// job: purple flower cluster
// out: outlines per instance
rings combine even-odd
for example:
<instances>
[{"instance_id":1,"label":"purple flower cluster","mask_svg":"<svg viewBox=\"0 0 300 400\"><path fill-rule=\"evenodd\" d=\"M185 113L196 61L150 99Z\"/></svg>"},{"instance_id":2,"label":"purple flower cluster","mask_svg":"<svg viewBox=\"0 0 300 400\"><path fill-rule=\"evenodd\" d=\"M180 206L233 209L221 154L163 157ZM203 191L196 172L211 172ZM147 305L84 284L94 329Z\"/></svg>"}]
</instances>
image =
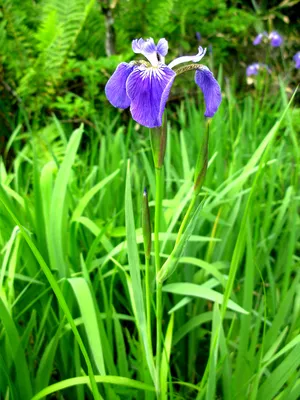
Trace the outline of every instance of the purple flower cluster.
<instances>
[{"instance_id":1,"label":"purple flower cluster","mask_svg":"<svg viewBox=\"0 0 300 400\"><path fill-rule=\"evenodd\" d=\"M281 46L283 42L283 38L278 32L274 31L273 31L269 34L266 33L268 32L264 32L257 35L253 41L253 45L258 46L263 40L269 42L272 47L277 47ZM265 64L258 63L254 63L250 65L249 65L246 70L246 75L249 76L253 75L257 75L260 69L264 68L270 73L271 71L267 65ZM294 55L293 59L295 62L295 68L300 69L300 52L298 52Z\"/></svg>"},{"instance_id":2,"label":"purple flower cluster","mask_svg":"<svg viewBox=\"0 0 300 400\"><path fill-rule=\"evenodd\" d=\"M265 37L272 47L280 47L283 42L283 38L278 32L274 31L273 31L268 35L266 31L257 35L253 42L253 45L258 45L262 42Z\"/></svg>"},{"instance_id":3,"label":"purple flower cluster","mask_svg":"<svg viewBox=\"0 0 300 400\"><path fill-rule=\"evenodd\" d=\"M176 76L176 70L172 69L180 64L189 62L196 63L200 61L204 56L206 51L199 47L197 54L192 56L185 56L177 58L167 65L165 62L165 57L168 52L168 43L166 39L160 39L156 45L153 39L151 38L146 40L140 39L133 40L132 44L132 48L135 53L143 55L148 61L143 60L137 62L133 61L129 63L121 62L105 86L105 93L110 103L115 107L125 109L129 107L133 118L137 122L142 125L151 128L162 126L162 118L168 97L172 86ZM205 117L212 117L217 110L221 102L221 92L220 87L213 74L205 65L197 65L190 69L196 69L195 78L195 82L203 92L206 108L205 113Z\"/></svg>"},{"instance_id":4,"label":"purple flower cluster","mask_svg":"<svg viewBox=\"0 0 300 400\"><path fill-rule=\"evenodd\" d=\"M246 75L249 76L253 75L257 75L259 71L260 70L264 69L268 71L267 72L271 73L271 71L269 67L265 64L259 63L254 63L250 65L249 65L246 70Z\"/></svg>"}]
</instances>

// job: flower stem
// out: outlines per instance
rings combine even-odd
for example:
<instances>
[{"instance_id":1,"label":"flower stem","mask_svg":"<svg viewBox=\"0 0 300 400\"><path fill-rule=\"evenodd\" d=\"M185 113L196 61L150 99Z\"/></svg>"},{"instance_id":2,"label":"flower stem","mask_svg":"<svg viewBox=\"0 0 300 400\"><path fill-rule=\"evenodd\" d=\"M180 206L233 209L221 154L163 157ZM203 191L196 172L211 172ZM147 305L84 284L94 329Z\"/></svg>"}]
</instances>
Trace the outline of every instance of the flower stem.
<instances>
[{"instance_id":1,"label":"flower stem","mask_svg":"<svg viewBox=\"0 0 300 400\"><path fill-rule=\"evenodd\" d=\"M162 204L162 168L155 168L156 186L155 211L154 241L155 256L155 260L156 276L160 269L160 250L159 235L161 218ZM160 396L160 383L161 351L162 329L161 330L162 318L162 285L156 281L156 360L157 382L157 386L158 390L157 397L159 400Z\"/></svg>"},{"instance_id":2,"label":"flower stem","mask_svg":"<svg viewBox=\"0 0 300 400\"><path fill-rule=\"evenodd\" d=\"M176 244L175 245L179 243L180 239L185 228L187 224L192 211L195 205L197 198L197 196L195 192L193 192L193 196L191 200L190 204L184 217L179 229L176 240Z\"/></svg>"},{"instance_id":3,"label":"flower stem","mask_svg":"<svg viewBox=\"0 0 300 400\"><path fill-rule=\"evenodd\" d=\"M152 340L151 319L151 292L150 285L150 258L146 256L145 261L145 279L146 299L146 308L147 328L148 340L150 345L151 351L152 349Z\"/></svg>"}]
</instances>

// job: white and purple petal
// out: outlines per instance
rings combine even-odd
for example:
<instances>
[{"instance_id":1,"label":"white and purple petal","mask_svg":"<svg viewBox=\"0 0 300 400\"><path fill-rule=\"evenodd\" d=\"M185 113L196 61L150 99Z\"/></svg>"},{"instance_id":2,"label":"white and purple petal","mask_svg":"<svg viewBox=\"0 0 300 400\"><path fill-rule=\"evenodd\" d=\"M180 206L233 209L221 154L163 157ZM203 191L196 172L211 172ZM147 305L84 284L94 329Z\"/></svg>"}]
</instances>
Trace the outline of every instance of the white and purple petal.
<instances>
[{"instance_id":1,"label":"white and purple petal","mask_svg":"<svg viewBox=\"0 0 300 400\"><path fill-rule=\"evenodd\" d=\"M145 41L144 40L143 50L143 54L146 53L152 54L152 53L156 52L156 46L153 39L154 38L150 38Z\"/></svg>"},{"instance_id":2,"label":"white and purple petal","mask_svg":"<svg viewBox=\"0 0 300 400\"><path fill-rule=\"evenodd\" d=\"M135 65L122 62L124 63L119 64L116 70L110 78L107 83L105 87L105 93L107 98L112 105L116 107L124 109L130 106L130 99L127 94L126 89L126 82L129 76L136 67Z\"/></svg>"},{"instance_id":3,"label":"white and purple petal","mask_svg":"<svg viewBox=\"0 0 300 400\"><path fill-rule=\"evenodd\" d=\"M162 126L162 119L161 104L164 92L169 83L174 80L176 75L175 72L162 63L158 68L148 68L142 65L133 71L128 78L126 85L127 94L131 101L130 108L133 119L141 125L151 128Z\"/></svg>"},{"instance_id":4,"label":"white and purple petal","mask_svg":"<svg viewBox=\"0 0 300 400\"><path fill-rule=\"evenodd\" d=\"M159 40L156 49L157 52L160 56L165 57L167 55L168 51L168 41L164 38L163 38Z\"/></svg>"},{"instance_id":5,"label":"white and purple petal","mask_svg":"<svg viewBox=\"0 0 300 400\"><path fill-rule=\"evenodd\" d=\"M143 52L143 48L145 41L144 39L140 38L141 39L136 39L132 41L132 48L133 52L138 53L136 54L141 54Z\"/></svg>"},{"instance_id":6,"label":"white and purple petal","mask_svg":"<svg viewBox=\"0 0 300 400\"><path fill-rule=\"evenodd\" d=\"M182 63L190 62L194 62L195 63L200 61L204 56L206 52L206 47L204 50L201 46L198 48L198 52L196 55L190 56L184 56L174 59L168 66L169 68L173 68L178 65Z\"/></svg>"},{"instance_id":7,"label":"white and purple petal","mask_svg":"<svg viewBox=\"0 0 300 400\"><path fill-rule=\"evenodd\" d=\"M199 86L203 93L206 107L204 117L212 117L218 109L220 105L222 99L220 87L217 81L214 77L212 72L205 66L200 67L202 68L196 71L195 78L195 83Z\"/></svg>"}]
</instances>

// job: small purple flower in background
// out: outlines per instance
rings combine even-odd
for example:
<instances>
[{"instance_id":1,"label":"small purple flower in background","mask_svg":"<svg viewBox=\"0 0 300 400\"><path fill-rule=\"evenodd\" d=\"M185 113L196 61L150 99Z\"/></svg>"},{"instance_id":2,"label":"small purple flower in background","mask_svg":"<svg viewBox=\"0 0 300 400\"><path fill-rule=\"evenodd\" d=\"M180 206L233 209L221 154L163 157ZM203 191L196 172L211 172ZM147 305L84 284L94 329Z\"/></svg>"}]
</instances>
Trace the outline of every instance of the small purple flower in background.
<instances>
[{"instance_id":1,"label":"small purple flower in background","mask_svg":"<svg viewBox=\"0 0 300 400\"><path fill-rule=\"evenodd\" d=\"M130 109L133 119L140 124L150 128L158 127L162 125L162 117L170 91L176 76L176 71L172 69L182 63L190 62L197 63L204 57L206 51L199 47L198 54L191 56L185 56L177 58L167 65L165 63L165 57L168 52L168 43L166 39L160 39L156 46L153 39L150 38L146 40L140 39L133 40L132 44L132 48L135 53L142 54L146 57L149 62L145 61L132 62L119 64L117 68L105 86L105 92L108 99L113 106L124 109L130 106ZM206 106L205 117L212 117L217 110L221 102L221 91L218 83L209 69L203 65L195 65L190 69L196 69L195 78L195 82L199 86L203 93Z\"/></svg>"},{"instance_id":2,"label":"small purple flower in background","mask_svg":"<svg viewBox=\"0 0 300 400\"><path fill-rule=\"evenodd\" d=\"M295 68L300 69L300 51L298 52L294 55L293 59L295 62Z\"/></svg>"},{"instance_id":3,"label":"small purple flower in background","mask_svg":"<svg viewBox=\"0 0 300 400\"><path fill-rule=\"evenodd\" d=\"M254 63L250 65L249 65L246 70L246 75L249 76L253 75L257 75L259 70L259 63Z\"/></svg>"},{"instance_id":4,"label":"small purple flower in background","mask_svg":"<svg viewBox=\"0 0 300 400\"><path fill-rule=\"evenodd\" d=\"M200 32L196 32L195 37L196 35L196 39L200 42L201 40L201 36Z\"/></svg>"},{"instance_id":5,"label":"small purple flower in background","mask_svg":"<svg viewBox=\"0 0 300 400\"><path fill-rule=\"evenodd\" d=\"M270 41L271 46L274 47L280 47L283 42L283 37L276 32L277 31L272 31L269 35L268 37Z\"/></svg>"},{"instance_id":6,"label":"small purple flower in background","mask_svg":"<svg viewBox=\"0 0 300 400\"><path fill-rule=\"evenodd\" d=\"M271 73L271 71L269 67L265 64L259 63L252 63L254 64L249 65L246 70L246 74L248 77L252 75L257 75L260 69L266 69L268 73Z\"/></svg>"},{"instance_id":7,"label":"small purple flower in background","mask_svg":"<svg viewBox=\"0 0 300 400\"><path fill-rule=\"evenodd\" d=\"M262 42L265 37L269 43L270 43L272 47L280 47L283 42L283 38L278 32L274 31L272 31L269 35L265 32L258 34L253 41L253 45L257 46L258 45Z\"/></svg>"}]
</instances>

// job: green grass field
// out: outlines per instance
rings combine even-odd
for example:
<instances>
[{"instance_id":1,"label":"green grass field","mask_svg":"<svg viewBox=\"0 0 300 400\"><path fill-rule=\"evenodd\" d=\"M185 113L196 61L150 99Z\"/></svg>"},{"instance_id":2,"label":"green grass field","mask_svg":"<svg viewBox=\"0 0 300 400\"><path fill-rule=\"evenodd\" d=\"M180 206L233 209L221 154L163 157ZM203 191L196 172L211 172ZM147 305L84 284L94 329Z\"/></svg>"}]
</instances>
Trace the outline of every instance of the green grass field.
<instances>
[{"instance_id":1,"label":"green grass field","mask_svg":"<svg viewBox=\"0 0 300 400\"><path fill-rule=\"evenodd\" d=\"M128 126L123 125L117 112L96 122L96 129L81 125L70 135L64 124L55 118L43 129L38 131L28 125L25 135L18 127L7 142L0 168L0 399L11 400L65 399L153 399L296 400L300 398L300 258L299 187L300 170L299 113L292 100L289 105L283 85L276 96L263 97L251 94L236 98L234 86L227 82L222 89L225 95L220 109L211 121L208 168L203 187L195 200L195 209L180 239L176 241L181 224L192 197L194 171L205 128L201 94L197 100L187 98L177 107L168 107L167 146L162 179L162 208L159 233L160 263L171 260L173 272L162 284L162 309L157 312L154 253L152 244L150 260L145 257L142 230L143 189L147 187L152 228L154 223L156 184L148 130L131 121ZM161 353L157 358L157 331L160 338Z\"/></svg>"}]
</instances>

